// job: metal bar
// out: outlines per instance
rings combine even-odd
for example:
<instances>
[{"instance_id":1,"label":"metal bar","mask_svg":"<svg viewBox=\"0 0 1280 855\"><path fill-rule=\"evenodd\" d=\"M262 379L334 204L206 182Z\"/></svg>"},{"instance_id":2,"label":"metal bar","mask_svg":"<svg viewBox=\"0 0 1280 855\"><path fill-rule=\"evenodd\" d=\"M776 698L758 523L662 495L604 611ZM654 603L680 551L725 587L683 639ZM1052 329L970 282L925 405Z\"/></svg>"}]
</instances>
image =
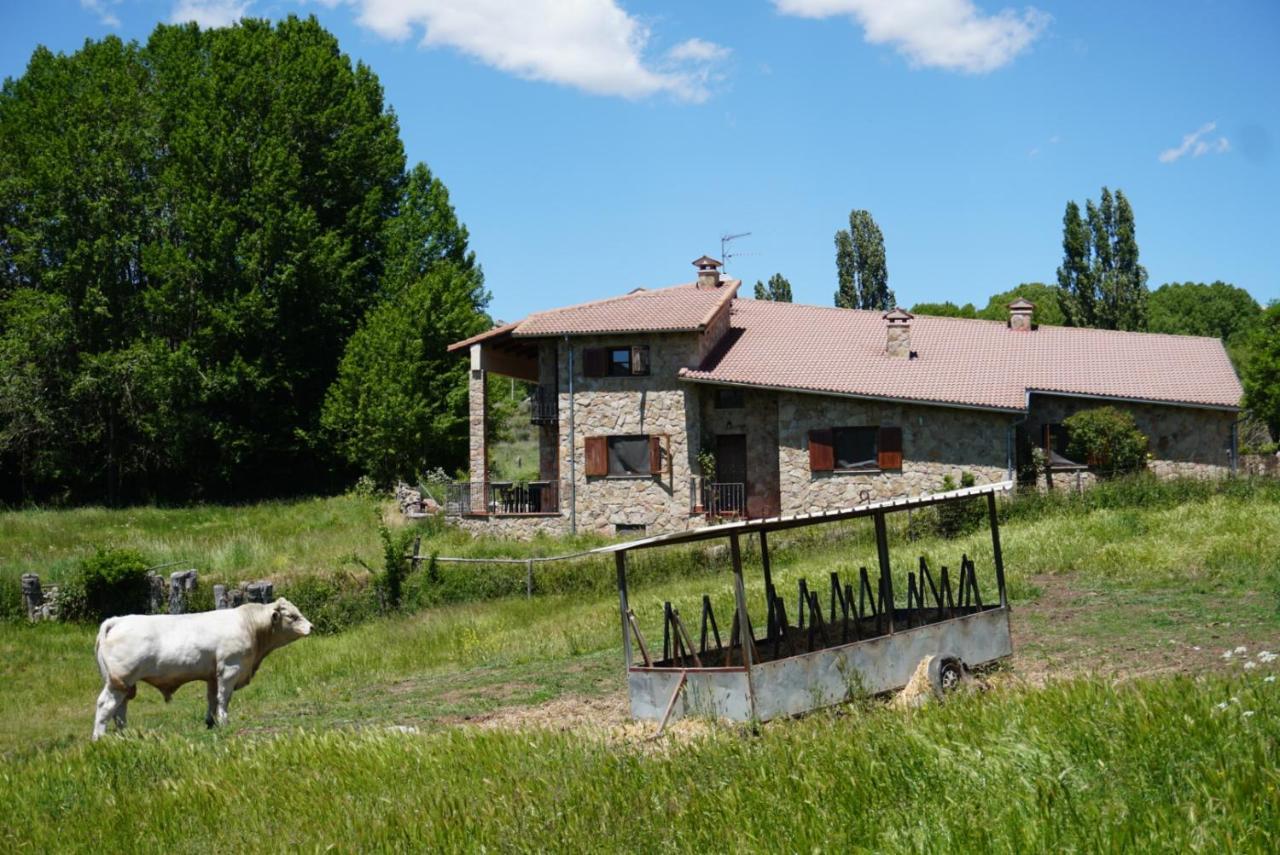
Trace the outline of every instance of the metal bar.
<instances>
[{"instance_id":1,"label":"metal bar","mask_svg":"<svg viewBox=\"0 0 1280 855\"><path fill-rule=\"evenodd\" d=\"M631 642L627 613L629 609L628 602L626 579L626 553L618 552L615 559L620 608L620 618L623 640L624 661L628 670L633 665Z\"/></svg>"},{"instance_id":2,"label":"metal bar","mask_svg":"<svg viewBox=\"0 0 1280 855\"><path fill-rule=\"evenodd\" d=\"M526 592L527 598L532 598L533 592L533 564L532 560L526 560Z\"/></svg>"},{"instance_id":3,"label":"metal bar","mask_svg":"<svg viewBox=\"0 0 1280 855\"><path fill-rule=\"evenodd\" d=\"M651 667L653 663L642 634L639 627L637 619L632 609L628 608L627 614L630 627L633 632L644 663L646 667Z\"/></svg>"},{"instance_id":4,"label":"metal bar","mask_svg":"<svg viewBox=\"0 0 1280 855\"><path fill-rule=\"evenodd\" d=\"M753 664L752 649L754 639L747 640L750 634L750 623L742 571L741 551L739 538L736 533L730 536L730 550L732 566L734 574L735 596L737 608L741 616L739 623L739 632L742 638L742 647L744 664L749 670ZM754 712L754 698L752 698L752 707Z\"/></svg>"},{"instance_id":5,"label":"metal bar","mask_svg":"<svg viewBox=\"0 0 1280 855\"><path fill-rule=\"evenodd\" d=\"M665 602L663 616L663 661L672 661L674 657L674 650L672 642L671 623L671 614L672 608L670 602Z\"/></svg>"},{"instance_id":6,"label":"metal bar","mask_svg":"<svg viewBox=\"0 0 1280 855\"><path fill-rule=\"evenodd\" d=\"M798 628L803 630L806 627L805 616L808 610L808 593L807 580L801 578L798 582Z\"/></svg>"},{"instance_id":7,"label":"metal bar","mask_svg":"<svg viewBox=\"0 0 1280 855\"><path fill-rule=\"evenodd\" d=\"M994 492L988 495L988 510L992 539L993 552L1000 606L1006 609L1008 604L1004 568L997 515L997 507Z\"/></svg>"},{"instance_id":8,"label":"metal bar","mask_svg":"<svg viewBox=\"0 0 1280 855\"><path fill-rule=\"evenodd\" d=\"M884 511L879 511L873 515L880 569L887 601L887 618L888 634L892 635L894 631L894 597Z\"/></svg>"},{"instance_id":9,"label":"metal bar","mask_svg":"<svg viewBox=\"0 0 1280 855\"><path fill-rule=\"evenodd\" d=\"M767 532L762 529L759 533L759 539L764 580L766 585L766 590L772 589L773 584L771 572L771 561L768 547Z\"/></svg>"},{"instance_id":10,"label":"metal bar","mask_svg":"<svg viewBox=\"0 0 1280 855\"><path fill-rule=\"evenodd\" d=\"M672 614L673 619L678 635L687 651L686 658L691 657L695 666L699 668L703 667L700 659L685 628L677 610L673 609Z\"/></svg>"},{"instance_id":11,"label":"metal bar","mask_svg":"<svg viewBox=\"0 0 1280 855\"><path fill-rule=\"evenodd\" d=\"M673 711L676 700L687 681L687 671L682 671L679 679L668 702L656 733L655 738L662 733Z\"/></svg>"}]
</instances>

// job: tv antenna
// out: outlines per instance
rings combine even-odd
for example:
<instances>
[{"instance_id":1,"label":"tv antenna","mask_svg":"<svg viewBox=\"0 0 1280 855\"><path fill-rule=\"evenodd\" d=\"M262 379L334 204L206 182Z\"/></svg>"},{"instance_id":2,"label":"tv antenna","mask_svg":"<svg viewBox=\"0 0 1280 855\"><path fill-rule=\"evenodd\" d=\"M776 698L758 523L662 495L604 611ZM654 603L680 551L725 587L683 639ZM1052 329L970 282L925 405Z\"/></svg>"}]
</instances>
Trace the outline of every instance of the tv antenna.
<instances>
[{"instance_id":1,"label":"tv antenna","mask_svg":"<svg viewBox=\"0 0 1280 855\"><path fill-rule=\"evenodd\" d=\"M728 244L735 240L752 235L751 231L746 233L728 234L723 234L720 239L721 249L721 260L725 274L728 272L728 263L730 258L745 255L751 255L755 253L731 253L728 248Z\"/></svg>"}]
</instances>

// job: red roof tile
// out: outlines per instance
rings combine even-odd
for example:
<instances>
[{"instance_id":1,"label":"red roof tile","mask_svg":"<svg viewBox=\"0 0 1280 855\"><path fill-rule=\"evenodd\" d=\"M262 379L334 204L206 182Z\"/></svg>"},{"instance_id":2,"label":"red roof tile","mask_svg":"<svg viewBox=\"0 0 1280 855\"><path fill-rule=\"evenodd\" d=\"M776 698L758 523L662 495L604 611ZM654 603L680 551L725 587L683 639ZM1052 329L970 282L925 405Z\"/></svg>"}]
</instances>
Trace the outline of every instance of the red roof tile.
<instances>
[{"instance_id":1,"label":"red roof tile","mask_svg":"<svg viewBox=\"0 0 1280 855\"><path fill-rule=\"evenodd\" d=\"M920 316L910 321L911 348L919 357L911 360L885 355L886 323L881 313L751 300L733 302L730 333L701 366L681 370L684 379L1013 410L1025 409L1027 390L1230 408L1238 407L1242 388L1219 339L1045 326L1033 331L1013 331L1003 322Z\"/></svg>"},{"instance_id":2,"label":"red roof tile","mask_svg":"<svg viewBox=\"0 0 1280 855\"><path fill-rule=\"evenodd\" d=\"M632 332L668 332L697 331L705 328L718 309L734 297L741 284L740 280L725 280L718 288L701 290L693 283L652 290L638 290L622 296L536 313L517 323L512 333L518 337L530 336L601 334Z\"/></svg>"}]
</instances>

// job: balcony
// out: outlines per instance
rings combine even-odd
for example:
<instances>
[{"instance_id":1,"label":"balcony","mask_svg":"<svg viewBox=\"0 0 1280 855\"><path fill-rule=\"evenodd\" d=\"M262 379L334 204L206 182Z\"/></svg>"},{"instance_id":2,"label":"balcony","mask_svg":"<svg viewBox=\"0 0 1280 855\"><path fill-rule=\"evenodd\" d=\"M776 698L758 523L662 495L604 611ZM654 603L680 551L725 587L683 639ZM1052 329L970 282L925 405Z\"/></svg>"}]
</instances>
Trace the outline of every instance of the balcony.
<instances>
[{"instance_id":1,"label":"balcony","mask_svg":"<svg viewBox=\"0 0 1280 855\"><path fill-rule=\"evenodd\" d=\"M491 482L487 483L462 481L449 484L446 491L445 514L452 517L472 515L559 515L559 485L557 481L506 482Z\"/></svg>"},{"instance_id":2,"label":"balcony","mask_svg":"<svg viewBox=\"0 0 1280 855\"><path fill-rule=\"evenodd\" d=\"M737 482L713 482L702 479L694 479L692 494L694 501L693 512L703 514L709 519L730 518L746 518L746 503L745 484Z\"/></svg>"},{"instance_id":3,"label":"balcony","mask_svg":"<svg viewBox=\"0 0 1280 855\"><path fill-rule=\"evenodd\" d=\"M555 386L547 385L538 385L534 389L529 401L529 411L531 423L537 425L553 425L558 423L558 391Z\"/></svg>"}]
</instances>

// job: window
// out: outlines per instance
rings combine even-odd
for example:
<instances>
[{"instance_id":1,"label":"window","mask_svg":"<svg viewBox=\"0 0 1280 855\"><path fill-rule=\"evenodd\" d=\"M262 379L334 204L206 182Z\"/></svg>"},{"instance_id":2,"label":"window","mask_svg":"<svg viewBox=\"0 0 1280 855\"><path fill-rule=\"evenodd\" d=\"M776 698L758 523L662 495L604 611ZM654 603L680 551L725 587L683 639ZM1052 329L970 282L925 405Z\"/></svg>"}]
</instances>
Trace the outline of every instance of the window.
<instances>
[{"instance_id":1,"label":"window","mask_svg":"<svg viewBox=\"0 0 1280 855\"><path fill-rule=\"evenodd\" d=\"M615 534L621 535L626 534L646 534L646 524L631 524L619 523L615 525Z\"/></svg>"},{"instance_id":2,"label":"window","mask_svg":"<svg viewBox=\"0 0 1280 855\"><path fill-rule=\"evenodd\" d=\"M812 472L886 470L900 470L902 466L902 431L900 427L890 426L875 427L847 427L816 429L809 432L810 467Z\"/></svg>"},{"instance_id":3,"label":"window","mask_svg":"<svg viewBox=\"0 0 1280 855\"><path fill-rule=\"evenodd\" d=\"M589 377L620 376L646 376L650 374L650 353L648 345L635 345L595 348L583 348L583 375Z\"/></svg>"},{"instance_id":4,"label":"window","mask_svg":"<svg viewBox=\"0 0 1280 855\"><path fill-rule=\"evenodd\" d=\"M864 469L878 467L877 443L879 430L877 427L849 427L833 429L834 464L836 469Z\"/></svg>"},{"instance_id":5,"label":"window","mask_svg":"<svg viewBox=\"0 0 1280 855\"><path fill-rule=\"evenodd\" d=\"M744 406L744 393L742 389L738 387L717 387L715 390L715 396L714 400L716 409L742 409Z\"/></svg>"},{"instance_id":6,"label":"window","mask_svg":"<svg viewBox=\"0 0 1280 855\"><path fill-rule=\"evenodd\" d=\"M648 435L631 435L629 436L611 436L607 438L608 460L608 474L612 476L631 475L650 475L649 440Z\"/></svg>"},{"instance_id":7,"label":"window","mask_svg":"<svg viewBox=\"0 0 1280 855\"><path fill-rule=\"evenodd\" d=\"M660 476L668 468L664 465L670 458L666 437L659 435L615 435L611 436L589 436L584 438L585 464L585 474L589 477L611 477Z\"/></svg>"}]
</instances>

